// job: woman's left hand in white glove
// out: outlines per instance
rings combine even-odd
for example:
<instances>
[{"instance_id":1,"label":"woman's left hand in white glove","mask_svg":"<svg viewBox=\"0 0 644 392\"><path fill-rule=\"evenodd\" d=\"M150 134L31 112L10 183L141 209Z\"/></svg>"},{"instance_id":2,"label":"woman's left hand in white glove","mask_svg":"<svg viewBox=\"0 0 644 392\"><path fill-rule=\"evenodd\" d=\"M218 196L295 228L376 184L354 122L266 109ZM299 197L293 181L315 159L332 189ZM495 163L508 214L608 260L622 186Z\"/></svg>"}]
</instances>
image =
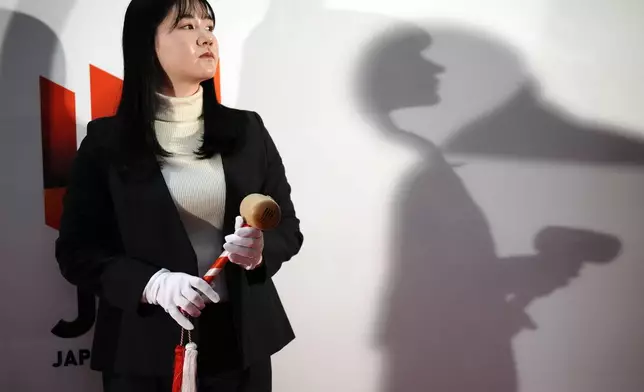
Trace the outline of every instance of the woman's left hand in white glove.
<instances>
[{"instance_id":1,"label":"woman's left hand in white glove","mask_svg":"<svg viewBox=\"0 0 644 392\"><path fill-rule=\"evenodd\" d=\"M261 264L263 259L262 254L264 246L263 233L261 230L250 227L241 227L244 221L242 217L238 216L235 222L235 232L225 237L225 243L223 247L229 254L229 260L247 270L251 270L256 268Z\"/></svg>"}]
</instances>

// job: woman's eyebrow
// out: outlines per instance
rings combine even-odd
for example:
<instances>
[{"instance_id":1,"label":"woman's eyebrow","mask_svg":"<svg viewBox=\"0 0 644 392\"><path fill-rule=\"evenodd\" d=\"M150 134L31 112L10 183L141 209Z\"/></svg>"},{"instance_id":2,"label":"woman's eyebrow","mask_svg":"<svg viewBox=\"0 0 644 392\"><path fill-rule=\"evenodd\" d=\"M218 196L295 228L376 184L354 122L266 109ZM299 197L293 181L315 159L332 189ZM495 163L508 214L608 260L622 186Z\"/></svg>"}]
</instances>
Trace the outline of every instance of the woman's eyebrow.
<instances>
[{"instance_id":1,"label":"woman's eyebrow","mask_svg":"<svg viewBox=\"0 0 644 392\"><path fill-rule=\"evenodd\" d=\"M181 15L177 18L178 20L187 19L197 18L198 17L193 14L190 14L186 13ZM199 16L200 18L214 21L214 20L211 15L210 15L206 13Z\"/></svg>"}]
</instances>

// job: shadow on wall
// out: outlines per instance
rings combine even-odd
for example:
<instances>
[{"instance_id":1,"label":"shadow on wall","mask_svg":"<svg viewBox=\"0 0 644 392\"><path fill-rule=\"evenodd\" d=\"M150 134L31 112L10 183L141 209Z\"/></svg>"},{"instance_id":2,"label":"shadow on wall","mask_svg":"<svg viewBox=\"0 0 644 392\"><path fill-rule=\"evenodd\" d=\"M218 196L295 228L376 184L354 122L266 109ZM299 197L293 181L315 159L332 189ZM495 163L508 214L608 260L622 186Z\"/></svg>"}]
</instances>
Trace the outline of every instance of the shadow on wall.
<instances>
[{"instance_id":1,"label":"shadow on wall","mask_svg":"<svg viewBox=\"0 0 644 392\"><path fill-rule=\"evenodd\" d=\"M21 11L37 8L42 12L39 1L23 0L16 5L14 10L0 9L0 29L3 33L0 60L0 114L3 142L0 147L0 163L3 194L0 204L3 210L3 224L11 224L11 230L3 231L2 248L22 245L33 232L33 228L40 224L44 225L44 214L36 208L43 206L43 187L58 186L67 179L55 162L43 166L49 152L43 151L41 119L41 76L61 85L65 84L65 58L60 41L52 28L44 22ZM50 24L62 23L76 0L65 0L52 3ZM76 121L73 108L66 106L64 113L56 113L57 117ZM58 147L52 145L50 151Z\"/></svg>"},{"instance_id":2,"label":"shadow on wall","mask_svg":"<svg viewBox=\"0 0 644 392\"><path fill-rule=\"evenodd\" d=\"M57 81L64 82L64 58L54 55L60 43L53 30L42 21L22 12L3 9L0 13L0 22L4 33L0 55L0 120L2 135L0 146L0 179L1 183L0 206L2 212L0 222L0 256L8 262L11 273L1 275L2 290L7 293L24 291L22 280L13 277L33 273L37 261L42 263L48 260L38 245L42 231L34 232L34 228L44 227L43 198L43 178L41 136L39 78L42 74L49 76L54 68L58 70ZM16 307L12 309L11 329L26 332L24 327L33 328L33 333L37 333L41 325L23 325L33 310L28 307Z\"/></svg>"},{"instance_id":3,"label":"shadow on wall","mask_svg":"<svg viewBox=\"0 0 644 392\"><path fill-rule=\"evenodd\" d=\"M44 96L43 101L50 109L50 119L54 117L66 125L65 136L44 136L41 121L41 91L52 92L51 84L41 84L41 76L64 87L66 76L66 62L61 43L55 32L63 28L76 0L58 0L54 2L44 2L37 0L21 0L11 9L0 9L0 29L2 36L0 59L0 120L2 135L0 146L0 211L0 257L4 262L8 272L0 277L1 294L5 296L21 293L19 301L3 301L2 313L12 316L3 320L2 345L12 360L1 385L3 390L39 390L55 384L61 380L32 376L33 370L51 365L49 359L67 343L63 339L72 331L87 330L89 318L93 321L94 314L88 315L79 326L78 319L73 322L59 321L62 317L73 319L76 315L62 311L74 306L73 289L58 275L53 253L52 229L45 226L43 189L56 189L66 184L71 150L70 137L76 137L76 119L72 101L61 103L56 95ZM39 289L30 294L25 293L24 279L15 278L30 276L30 282ZM46 20L41 20L31 15L32 12L46 15ZM62 131L52 124L51 131L55 133ZM87 378L96 379L88 371ZM89 302L93 303L93 296L89 295ZM66 156L61 161L61 152Z\"/></svg>"},{"instance_id":4,"label":"shadow on wall","mask_svg":"<svg viewBox=\"0 0 644 392\"><path fill-rule=\"evenodd\" d=\"M341 119L353 118L357 111L393 143L401 143L422 153L423 161L402 179L395 214L398 224L393 228L392 275L384 307L379 343L385 352L383 392L419 391L446 392L518 392L518 377L511 342L518 331L537 327L525 310L529 303L568 285L586 263L609 263L621 252L621 241L613 235L574 227L550 226L540 229L534 240L536 254L499 258L487 219L444 154L453 151L468 156L500 157L556 163L573 162L591 165L619 164L638 165L644 164L644 142L621 136L616 130L580 125L541 101L536 81L529 79L516 53L501 41L475 30L439 28L437 23L426 23L427 28L397 24L386 16L327 9L321 0L271 0L265 17L245 42L237 106L261 112L266 117L288 110L288 114L266 119L296 144L305 138L328 144L330 135L341 137L349 130ZM319 188L312 193L326 194L331 184L313 181L306 186ZM359 52L363 52L358 70L349 70ZM358 86L350 86L356 73L362 78ZM361 108L351 105L357 91ZM385 26L392 26L381 35L374 34ZM364 41L372 42L365 50Z\"/></svg>"},{"instance_id":5,"label":"shadow on wall","mask_svg":"<svg viewBox=\"0 0 644 392\"><path fill-rule=\"evenodd\" d=\"M63 55L54 56L60 50L60 43L53 30L42 21L19 11L0 10L0 22L3 26L4 35L1 48L0 69L0 117L2 121L3 140L0 157L3 172L3 188L10 192L3 197L12 197L11 201L3 200L3 206L9 214L14 207L12 201L17 205L24 194L20 194L26 185L20 175L23 171L32 175L32 180L41 178L41 137L39 79L42 74L63 84L65 72ZM42 190L42 179L36 184L29 184L29 191ZM50 77L53 70L58 71L55 78ZM16 172L19 167L21 172Z\"/></svg>"},{"instance_id":6,"label":"shadow on wall","mask_svg":"<svg viewBox=\"0 0 644 392\"><path fill-rule=\"evenodd\" d=\"M534 240L536 254L504 258L497 256L493 237L486 217L444 155L444 151L464 154L550 162L574 162L596 165L619 164L644 165L644 142L619 135L618 130L584 126L573 122L540 101L534 83L528 80L516 54L501 42L479 32L444 28L422 28L406 25L392 28L382 36L375 38L363 57L358 88L368 119L391 139L422 151L423 161L406 176L400 189L392 259L394 263L378 342L385 351L386 380L382 389L387 392L410 391L463 392L479 391L518 392L518 379L511 339L521 330L538 328L524 309L532 302L568 285L586 263L609 263L621 252L621 241L613 235L578 228L553 226L541 229ZM445 140L443 150L435 145L436 140Z\"/></svg>"}]
</instances>

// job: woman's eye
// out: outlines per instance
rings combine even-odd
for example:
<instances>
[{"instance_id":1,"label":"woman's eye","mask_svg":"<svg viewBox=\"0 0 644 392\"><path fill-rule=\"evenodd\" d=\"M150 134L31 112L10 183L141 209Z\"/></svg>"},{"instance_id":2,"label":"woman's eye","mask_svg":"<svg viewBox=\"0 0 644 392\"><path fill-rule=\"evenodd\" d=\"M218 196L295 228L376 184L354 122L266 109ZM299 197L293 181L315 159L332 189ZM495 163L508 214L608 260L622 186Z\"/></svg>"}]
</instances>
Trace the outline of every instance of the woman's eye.
<instances>
[{"instance_id":1,"label":"woman's eye","mask_svg":"<svg viewBox=\"0 0 644 392\"><path fill-rule=\"evenodd\" d=\"M191 25L185 25L180 28L183 29L189 30L195 28Z\"/></svg>"}]
</instances>

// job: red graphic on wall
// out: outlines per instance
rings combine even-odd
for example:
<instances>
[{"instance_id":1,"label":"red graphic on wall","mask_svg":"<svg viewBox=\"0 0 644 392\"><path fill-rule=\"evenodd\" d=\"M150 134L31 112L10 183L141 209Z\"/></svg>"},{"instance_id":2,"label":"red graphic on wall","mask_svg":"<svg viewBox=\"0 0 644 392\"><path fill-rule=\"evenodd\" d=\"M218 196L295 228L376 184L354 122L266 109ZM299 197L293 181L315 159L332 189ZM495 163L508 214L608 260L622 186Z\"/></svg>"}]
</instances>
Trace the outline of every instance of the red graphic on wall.
<instances>
[{"instance_id":1,"label":"red graphic on wall","mask_svg":"<svg viewBox=\"0 0 644 392\"><path fill-rule=\"evenodd\" d=\"M90 64L90 82L91 116L92 120L98 118L112 116L116 113L116 109L118 105L122 88L122 80L97 67Z\"/></svg>"},{"instance_id":2,"label":"red graphic on wall","mask_svg":"<svg viewBox=\"0 0 644 392\"><path fill-rule=\"evenodd\" d=\"M62 211L62 201L69 178L70 169L77 149L75 93L41 76L40 81L41 125L42 138L45 221L46 225L59 230ZM115 76L97 67L90 64L89 68L90 80L91 119L114 115L119 102L122 86L122 80ZM215 77L215 83L218 101L221 103L220 70L218 65Z\"/></svg>"},{"instance_id":3,"label":"red graphic on wall","mask_svg":"<svg viewBox=\"0 0 644 392\"><path fill-rule=\"evenodd\" d=\"M43 159L44 192L45 204L45 221L48 226L58 229L60 221L61 204L68 178L69 169L76 151L76 128L75 93L42 77L40 81L41 115L42 147Z\"/></svg>"}]
</instances>

